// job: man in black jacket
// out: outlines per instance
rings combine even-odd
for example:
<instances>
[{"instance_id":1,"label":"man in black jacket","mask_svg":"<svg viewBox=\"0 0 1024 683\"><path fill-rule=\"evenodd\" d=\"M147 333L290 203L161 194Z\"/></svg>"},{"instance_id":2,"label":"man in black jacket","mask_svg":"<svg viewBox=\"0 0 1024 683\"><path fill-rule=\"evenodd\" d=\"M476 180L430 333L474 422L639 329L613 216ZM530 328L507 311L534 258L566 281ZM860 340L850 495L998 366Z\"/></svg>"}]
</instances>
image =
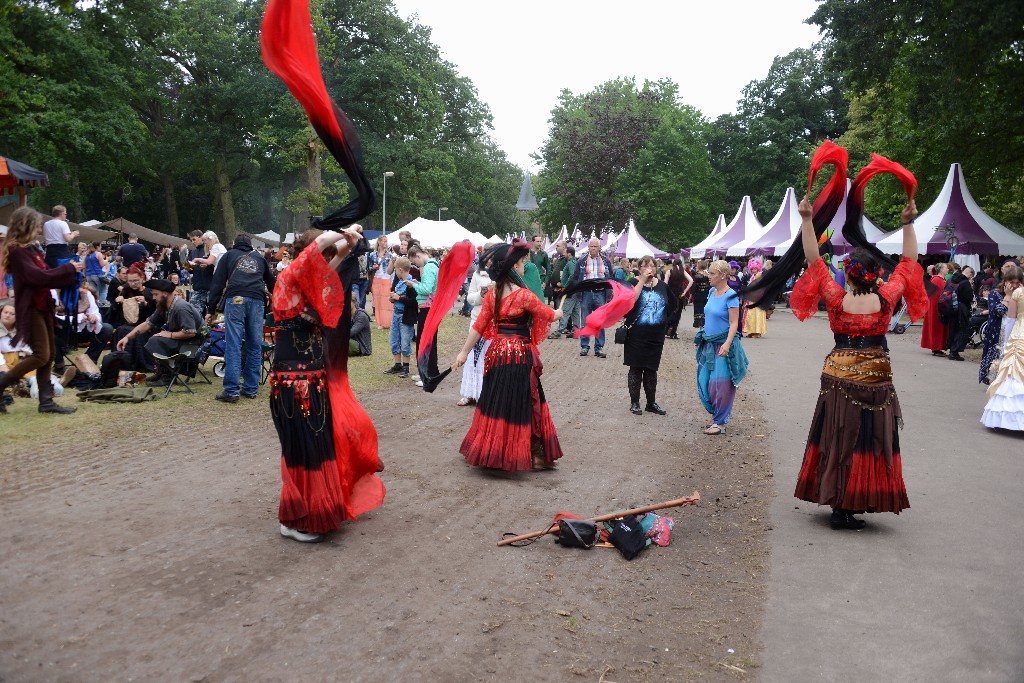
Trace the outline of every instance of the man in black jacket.
<instances>
[{"instance_id":1,"label":"man in black jacket","mask_svg":"<svg viewBox=\"0 0 1024 683\"><path fill-rule=\"evenodd\" d=\"M222 392L215 397L219 401L233 403L238 401L240 394L248 398L256 398L260 380L263 331L265 316L265 291L273 291L275 278L265 258L252 249L250 235L240 234L235 237L233 245L217 263L210 291L210 305L225 313L225 373Z\"/></svg>"}]
</instances>

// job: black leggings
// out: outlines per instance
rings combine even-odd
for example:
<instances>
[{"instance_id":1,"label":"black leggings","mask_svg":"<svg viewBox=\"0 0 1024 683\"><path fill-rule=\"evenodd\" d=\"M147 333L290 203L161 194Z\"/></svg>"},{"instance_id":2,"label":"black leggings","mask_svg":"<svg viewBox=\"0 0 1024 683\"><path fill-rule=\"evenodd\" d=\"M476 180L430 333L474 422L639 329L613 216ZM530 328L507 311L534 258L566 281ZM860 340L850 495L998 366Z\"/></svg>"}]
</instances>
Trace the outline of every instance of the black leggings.
<instances>
[{"instance_id":1,"label":"black leggings","mask_svg":"<svg viewBox=\"0 0 1024 683\"><path fill-rule=\"evenodd\" d=\"M648 405L655 403L657 383L657 371L648 368L638 367L630 367L627 378L627 382L631 403L639 403L640 390L642 384Z\"/></svg>"}]
</instances>

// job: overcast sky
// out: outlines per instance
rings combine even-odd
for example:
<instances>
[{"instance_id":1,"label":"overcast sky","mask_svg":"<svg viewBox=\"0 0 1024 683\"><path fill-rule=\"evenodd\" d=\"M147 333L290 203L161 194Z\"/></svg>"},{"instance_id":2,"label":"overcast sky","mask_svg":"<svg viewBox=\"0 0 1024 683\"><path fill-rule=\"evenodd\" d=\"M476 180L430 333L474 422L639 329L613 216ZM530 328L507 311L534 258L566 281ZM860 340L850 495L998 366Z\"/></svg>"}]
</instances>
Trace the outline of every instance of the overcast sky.
<instances>
[{"instance_id":1,"label":"overcast sky","mask_svg":"<svg viewBox=\"0 0 1024 683\"><path fill-rule=\"evenodd\" d=\"M810 47L819 37L816 28L803 22L818 6L814 0L735 1L713 0L702 2L643 0L624 2L561 0L536 1L392 0L402 18L418 15L418 22L433 29L433 39L446 59L456 65L460 74L472 80L494 117L494 138L513 162L536 171L530 156L540 148L547 135L549 115L563 87L582 94L601 83L620 76L635 76L638 82L668 77L679 84L683 101L699 109L709 118L734 111L743 86L752 80L764 78L774 57L800 47Z\"/></svg>"}]
</instances>

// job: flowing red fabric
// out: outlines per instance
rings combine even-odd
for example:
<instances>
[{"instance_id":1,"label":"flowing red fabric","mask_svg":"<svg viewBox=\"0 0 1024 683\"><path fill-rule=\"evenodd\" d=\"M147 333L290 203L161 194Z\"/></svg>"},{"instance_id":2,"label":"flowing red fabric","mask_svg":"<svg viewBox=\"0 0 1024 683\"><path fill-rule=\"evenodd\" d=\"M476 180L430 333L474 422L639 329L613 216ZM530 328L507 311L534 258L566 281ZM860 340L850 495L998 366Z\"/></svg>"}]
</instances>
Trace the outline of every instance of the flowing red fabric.
<instances>
[{"instance_id":1,"label":"flowing red fabric","mask_svg":"<svg viewBox=\"0 0 1024 683\"><path fill-rule=\"evenodd\" d=\"M311 20L308 0L269 0L261 27L261 45L264 63L274 73L281 78L292 94L303 107L314 129L332 155L337 160L356 189L355 199L313 224L318 228L333 229L345 227L368 215L375 206L375 195L363 168L361 147L357 133L347 117L328 95L322 75Z\"/></svg>"},{"instance_id":2,"label":"flowing red fabric","mask_svg":"<svg viewBox=\"0 0 1024 683\"><path fill-rule=\"evenodd\" d=\"M893 268L896 263L883 254L867 240L861 221L864 209L864 193L867 183L878 173L892 173L903 185L909 201L916 195L917 181L911 172L901 165L877 154L872 154L871 162L860 171L852 184L847 203L847 212L846 221L843 227L843 236L850 245L867 249L889 268Z\"/></svg>"},{"instance_id":3,"label":"flowing red fabric","mask_svg":"<svg viewBox=\"0 0 1024 683\"><path fill-rule=\"evenodd\" d=\"M574 334L575 338L595 336L602 330L614 325L626 316L633 307L634 303L634 288L626 286L613 280L608 282L612 289L613 296L611 300L597 309L587 316L584 328L576 330Z\"/></svg>"},{"instance_id":4,"label":"flowing red fabric","mask_svg":"<svg viewBox=\"0 0 1024 683\"><path fill-rule=\"evenodd\" d=\"M424 389L429 392L450 372L450 368L437 377L429 377L427 370L431 349L436 343L436 332L445 315L451 310L474 259L475 247L466 239L453 246L440 265L435 293L432 300L431 307L424 324L417 361L417 365Z\"/></svg>"},{"instance_id":5,"label":"flowing red fabric","mask_svg":"<svg viewBox=\"0 0 1024 683\"><path fill-rule=\"evenodd\" d=\"M812 220L816 237L821 238L833 220L842 203L846 188L848 155L846 150L827 139L815 152L812 157L808 177L808 196L819 172L827 165L836 167L833 175L813 204ZM770 308L783 292L788 279L799 272L804 263L804 254L801 244L802 237L798 233L782 258L778 260L773 268L741 290L741 294L750 305L765 309Z\"/></svg>"}]
</instances>

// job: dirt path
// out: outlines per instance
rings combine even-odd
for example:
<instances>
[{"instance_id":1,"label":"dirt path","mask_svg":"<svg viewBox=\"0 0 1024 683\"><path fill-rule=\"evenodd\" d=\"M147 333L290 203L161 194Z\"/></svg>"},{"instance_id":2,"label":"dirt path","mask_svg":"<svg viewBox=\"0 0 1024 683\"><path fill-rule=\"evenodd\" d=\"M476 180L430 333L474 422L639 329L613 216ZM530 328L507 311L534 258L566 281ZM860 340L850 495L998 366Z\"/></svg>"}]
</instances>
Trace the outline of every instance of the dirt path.
<instances>
[{"instance_id":1,"label":"dirt path","mask_svg":"<svg viewBox=\"0 0 1024 683\"><path fill-rule=\"evenodd\" d=\"M740 680L760 662L759 632L767 561L766 519L771 479L765 424L756 394L741 390L730 436L711 439L700 434L704 414L696 397L691 342L667 341L659 397L669 416L629 415L620 347L608 344L609 359L579 358L577 342L557 339L542 345L545 387L566 456L557 471L503 476L469 468L456 451L471 419L471 409L454 407L458 378L450 378L431 396L406 383L361 397L378 426L388 495L385 505L316 546L299 545L277 535L278 444L265 404L225 406L200 398L185 414L120 447L80 444L73 434L48 434L43 449L23 440L2 459L0 548L0 681L77 680L599 681ZM563 549L547 539L527 548L496 548L501 532L541 529L559 509L586 515L688 495L698 488L704 504L674 513L677 524L671 547L652 549L628 563L616 551ZM446 326L464 326L463 318L449 318Z\"/></svg>"}]
</instances>

